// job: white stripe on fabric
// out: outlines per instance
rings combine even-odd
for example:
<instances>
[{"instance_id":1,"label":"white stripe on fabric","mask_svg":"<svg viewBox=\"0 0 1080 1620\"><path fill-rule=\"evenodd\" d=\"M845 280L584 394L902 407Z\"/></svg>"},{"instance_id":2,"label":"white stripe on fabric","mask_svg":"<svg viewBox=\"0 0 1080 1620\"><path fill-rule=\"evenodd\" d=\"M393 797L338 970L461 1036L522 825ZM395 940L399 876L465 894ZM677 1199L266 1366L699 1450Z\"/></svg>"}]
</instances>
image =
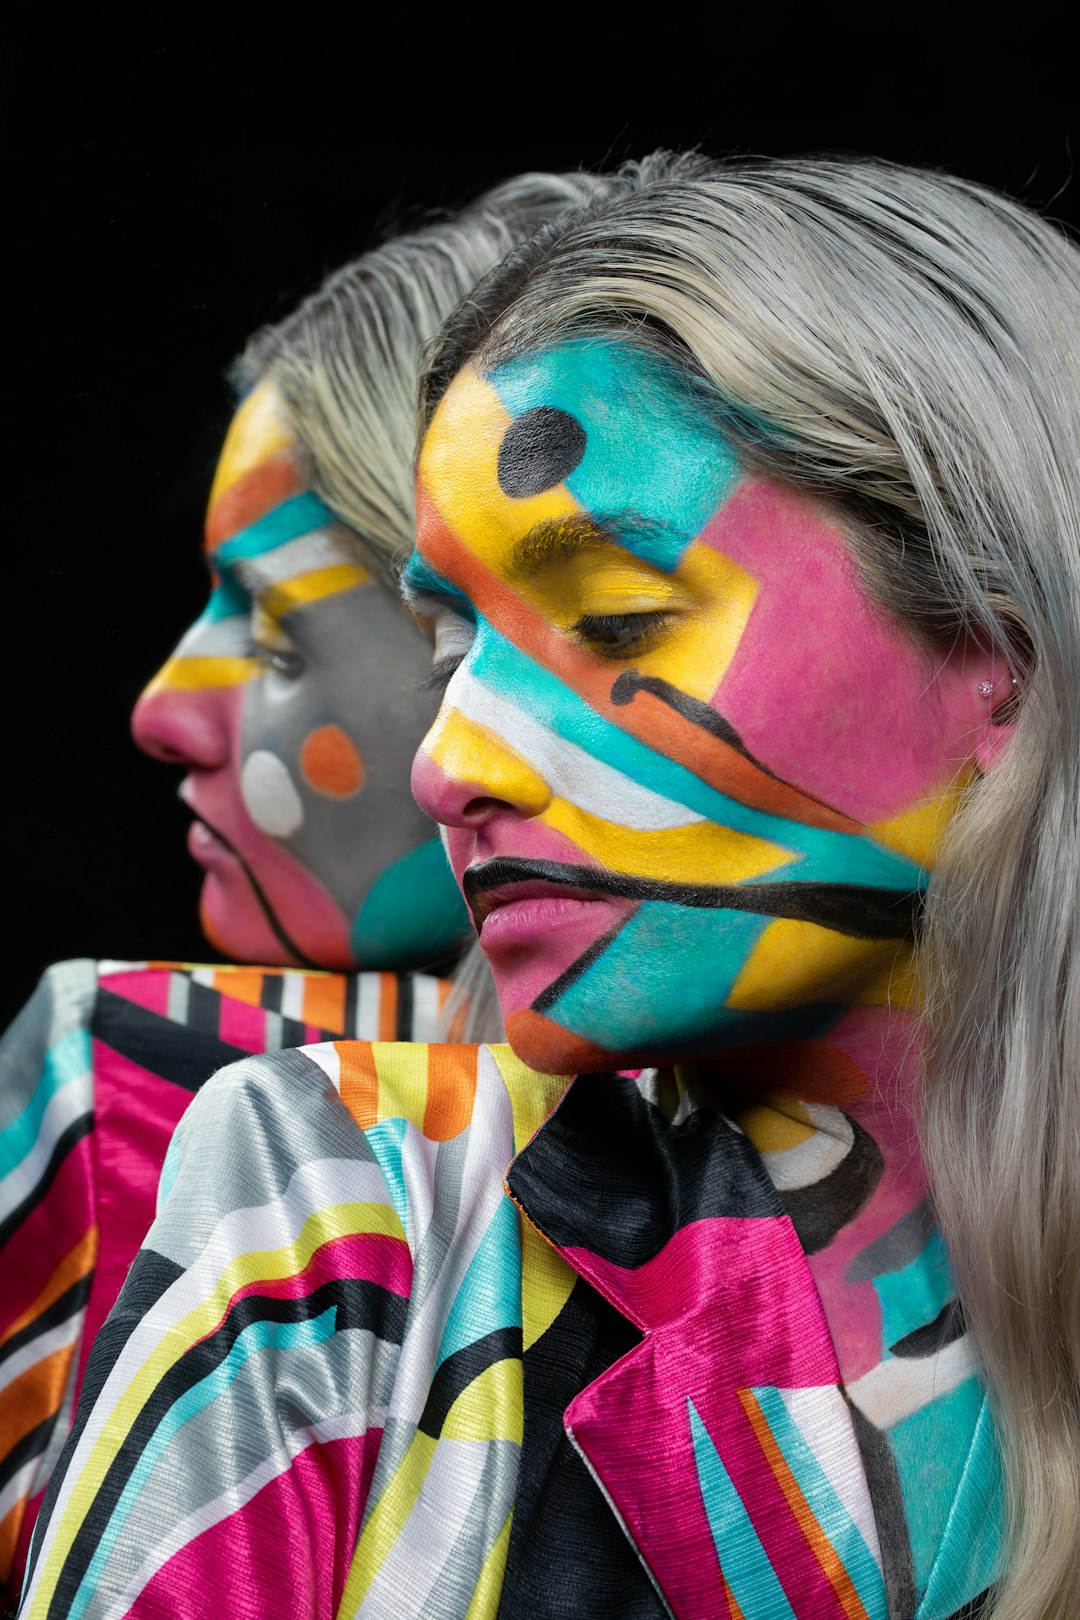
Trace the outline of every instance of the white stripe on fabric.
<instances>
[{"instance_id":1,"label":"white stripe on fabric","mask_svg":"<svg viewBox=\"0 0 1080 1620\"><path fill-rule=\"evenodd\" d=\"M831 1385L777 1390L792 1420L880 1568L882 1563L878 1533L865 1473L847 1406L838 1387Z\"/></svg>"},{"instance_id":2,"label":"white stripe on fabric","mask_svg":"<svg viewBox=\"0 0 1080 1620\"><path fill-rule=\"evenodd\" d=\"M36 1185L50 1158L58 1140L73 1123L92 1112L91 1080L90 1071L85 1069L64 1080L45 1108L32 1147L7 1175L0 1179L0 1220L4 1219L19 1206Z\"/></svg>"},{"instance_id":3,"label":"white stripe on fabric","mask_svg":"<svg viewBox=\"0 0 1080 1620\"><path fill-rule=\"evenodd\" d=\"M381 1002L381 981L378 974L370 973L361 973L358 977L357 992L356 1039L370 1041L379 1039L379 1014Z\"/></svg>"},{"instance_id":4,"label":"white stripe on fabric","mask_svg":"<svg viewBox=\"0 0 1080 1620\"><path fill-rule=\"evenodd\" d=\"M283 1016L299 1022L303 1022L303 1003L306 980L296 973L285 973L281 980L282 987L281 1012Z\"/></svg>"},{"instance_id":5,"label":"white stripe on fabric","mask_svg":"<svg viewBox=\"0 0 1080 1620\"><path fill-rule=\"evenodd\" d=\"M0 1361L0 1392L30 1367L74 1342L79 1336L85 1312L84 1308L75 1312L73 1316L29 1340L10 1356Z\"/></svg>"},{"instance_id":6,"label":"white stripe on fabric","mask_svg":"<svg viewBox=\"0 0 1080 1620\"><path fill-rule=\"evenodd\" d=\"M495 733L544 778L551 792L598 818L639 831L673 830L703 822L707 818L645 787L539 723L519 707L478 680L464 665L454 676L453 706L469 719Z\"/></svg>"},{"instance_id":7,"label":"white stripe on fabric","mask_svg":"<svg viewBox=\"0 0 1080 1620\"><path fill-rule=\"evenodd\" d=\"M966 1335L931 1356L921 1358L895 1357L883 1362L855 1381L845 1386L848 1394L866 1417L877 1427L887 1429L956 1389L976 1372L974 1357Z\"/></svg>"}]
</instances>

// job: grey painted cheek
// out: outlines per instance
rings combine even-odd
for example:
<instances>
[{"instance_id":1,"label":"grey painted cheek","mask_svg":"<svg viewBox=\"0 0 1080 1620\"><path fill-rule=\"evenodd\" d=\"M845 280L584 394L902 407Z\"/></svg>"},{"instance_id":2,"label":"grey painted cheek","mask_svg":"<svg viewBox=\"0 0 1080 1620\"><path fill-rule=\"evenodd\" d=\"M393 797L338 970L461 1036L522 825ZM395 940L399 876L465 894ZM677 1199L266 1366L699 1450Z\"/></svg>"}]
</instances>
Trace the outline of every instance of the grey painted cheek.
<instances>
[{"instance_id":1,"label":"grey painted cheek","mask_svg":"<svg viewBox=\"0 0 1080 1620\"><path fill-rule=\"evenodd\" d=\"M250 689L242 728L242 784L249 815L319 880L351 921L375 880L385 868L434 834L434 827L413 801L408 779L416 747L434 717L439 699L420 685L430 665L430 649L394 597L380 587L366 585L323 600L289 617L286 627L303 663L295 679L271 671ZM355 760L352 782L347 770L332 782L311 767L312 743L336 733L345 759Z\"/></svg>"}]
</instances>

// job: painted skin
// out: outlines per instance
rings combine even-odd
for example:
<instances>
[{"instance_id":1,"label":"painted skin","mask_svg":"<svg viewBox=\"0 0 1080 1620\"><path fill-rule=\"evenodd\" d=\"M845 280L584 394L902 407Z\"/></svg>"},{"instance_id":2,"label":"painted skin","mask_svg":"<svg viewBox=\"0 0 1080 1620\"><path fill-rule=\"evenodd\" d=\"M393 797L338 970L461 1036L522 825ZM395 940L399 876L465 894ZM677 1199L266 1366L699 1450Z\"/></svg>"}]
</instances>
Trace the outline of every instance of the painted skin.
<instances>
[{"instance_id":1,"label":"painted skin","mask_svg":"<svg viewBox=\"0 0 1080 1620\"><path fill-rule=\"evenodd\" d=\"M574 343L508 363L485 377L469 367L451 385L426 436L419 467L417 547L405 578L415 610L432 623L446 696L413 767L416 799L444 828L447 848L495 975L510 1042L528 1063L551 1072L656 1062L785 1041L798 1053L855 1011L901 1002L920 905L942 833L974 768L989 763L999 744L991 721L1010 684L989 654L968 643L945 652L918 643L868 595L839 523L815 500L746 472L702 404L660 362L623 343Z\"/></svg>"},{"instance_id":2,"label":"painted skin","mask_svg":"<svg viewBox=\"0 0 1080 1620\"><path fill-rule=\"evenodd\" d=\"M133 718L134 739L150 755L188 767L179 792L194 814L188 848L206 872L199 909L204 929L216 949L249 962L391 969L431 964L452 951L466 926L460 900L429 821L408 793L408 765L417 739L430 721L436 699L424 687L428 651L385 588L360 564L349 532L310 488L273 384L264 381L244 400L229 430L211 492L206 523L206 551L214 582L210 602L137 703Z\"/></svg>"}]
</instances>

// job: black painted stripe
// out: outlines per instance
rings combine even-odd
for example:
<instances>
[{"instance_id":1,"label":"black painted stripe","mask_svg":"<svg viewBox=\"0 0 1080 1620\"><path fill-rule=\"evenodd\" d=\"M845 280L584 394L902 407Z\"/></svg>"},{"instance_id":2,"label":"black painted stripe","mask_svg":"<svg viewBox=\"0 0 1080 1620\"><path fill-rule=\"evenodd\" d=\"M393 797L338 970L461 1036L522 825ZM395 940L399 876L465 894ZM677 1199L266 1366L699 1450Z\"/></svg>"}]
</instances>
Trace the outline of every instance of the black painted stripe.
<instances>
[{"instance_id":1,"label":"black painted stripe","mask_svg":"<svg viewBox=\"0 0 1080 1620\"><path fill-rule=\"evenodd\" d=\"M554 1005L570 986L578 980L604 953L636 914L636 909L602 935L564 970L558 977L539 994L532 1005L532 1010L542 1013Z\"/></svg>"},{"instance_id":2,"label":"black painted stripe","mask_svg":"<svg viewBox=\"0 0 1080 1620\"><path fill-rule=\"evenodd\" d=\"M932 1321L914 1330L889 1347L894 1356L909 1358L924 1358L931 1357L950 1344L961 1338L967 1330L961 1304L955 1300L947 1303Z\"/></svg>"},{"instance_id":3,"label":"black painted stripe","mask_svg":"<svg viewBox=\"0 0 1080 1620\"><path fill-rule=\"evenodd\" d=\"M805 1254L812 1255L825 1249L842 1228L849 1224L866 1204L880 1180L883 1170L883 1156L874 1138L849 1115L844 1115L852 1133L852 1144L842 1160L823 1178L804 1187L781 1190L779 1196L791 1220Z\"/></svg>"}]
</instances>

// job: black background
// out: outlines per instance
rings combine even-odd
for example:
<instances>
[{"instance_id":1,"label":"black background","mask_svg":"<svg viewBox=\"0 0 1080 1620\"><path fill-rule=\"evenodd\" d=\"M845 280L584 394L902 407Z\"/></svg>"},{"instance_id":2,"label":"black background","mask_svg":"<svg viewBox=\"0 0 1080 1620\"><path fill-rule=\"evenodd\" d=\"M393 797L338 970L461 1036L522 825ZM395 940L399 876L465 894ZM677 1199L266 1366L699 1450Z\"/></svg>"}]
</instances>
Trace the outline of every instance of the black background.
<instances>
[{"instance_id":1,"label":"black background","mask_svg":"<svg viewBox=\"0 0 1080 1620\"><path fill-rule=\"evenodd\" d=\"M196 918L199 875L183 848L188 817L174 797L178 775L138 755L126 732L131 703L206 596L199 546L203 502L229 412L222 372L254 326L276 317L393 221L463 200L481 186L522 168L598 166L663 145L746 152L854 151L943 166L1019 195L1075 227L1080 219L1080 186L1073 176L1077 98L1075 66L1050 7L772 5L693 13L675 5L606 14L594 27L559 8L449 13L435 34L429 12L373 20L353 44L330 12L261 8L186 19L183 40L148 44L109 7L111 40L87 28L78 40L60 7L17 5L4 59L5 382L6 519L0 691L4 705L0 1024L18 1006L47 962L72 955L206 957Z\"/></svg>"}]
</instances>

